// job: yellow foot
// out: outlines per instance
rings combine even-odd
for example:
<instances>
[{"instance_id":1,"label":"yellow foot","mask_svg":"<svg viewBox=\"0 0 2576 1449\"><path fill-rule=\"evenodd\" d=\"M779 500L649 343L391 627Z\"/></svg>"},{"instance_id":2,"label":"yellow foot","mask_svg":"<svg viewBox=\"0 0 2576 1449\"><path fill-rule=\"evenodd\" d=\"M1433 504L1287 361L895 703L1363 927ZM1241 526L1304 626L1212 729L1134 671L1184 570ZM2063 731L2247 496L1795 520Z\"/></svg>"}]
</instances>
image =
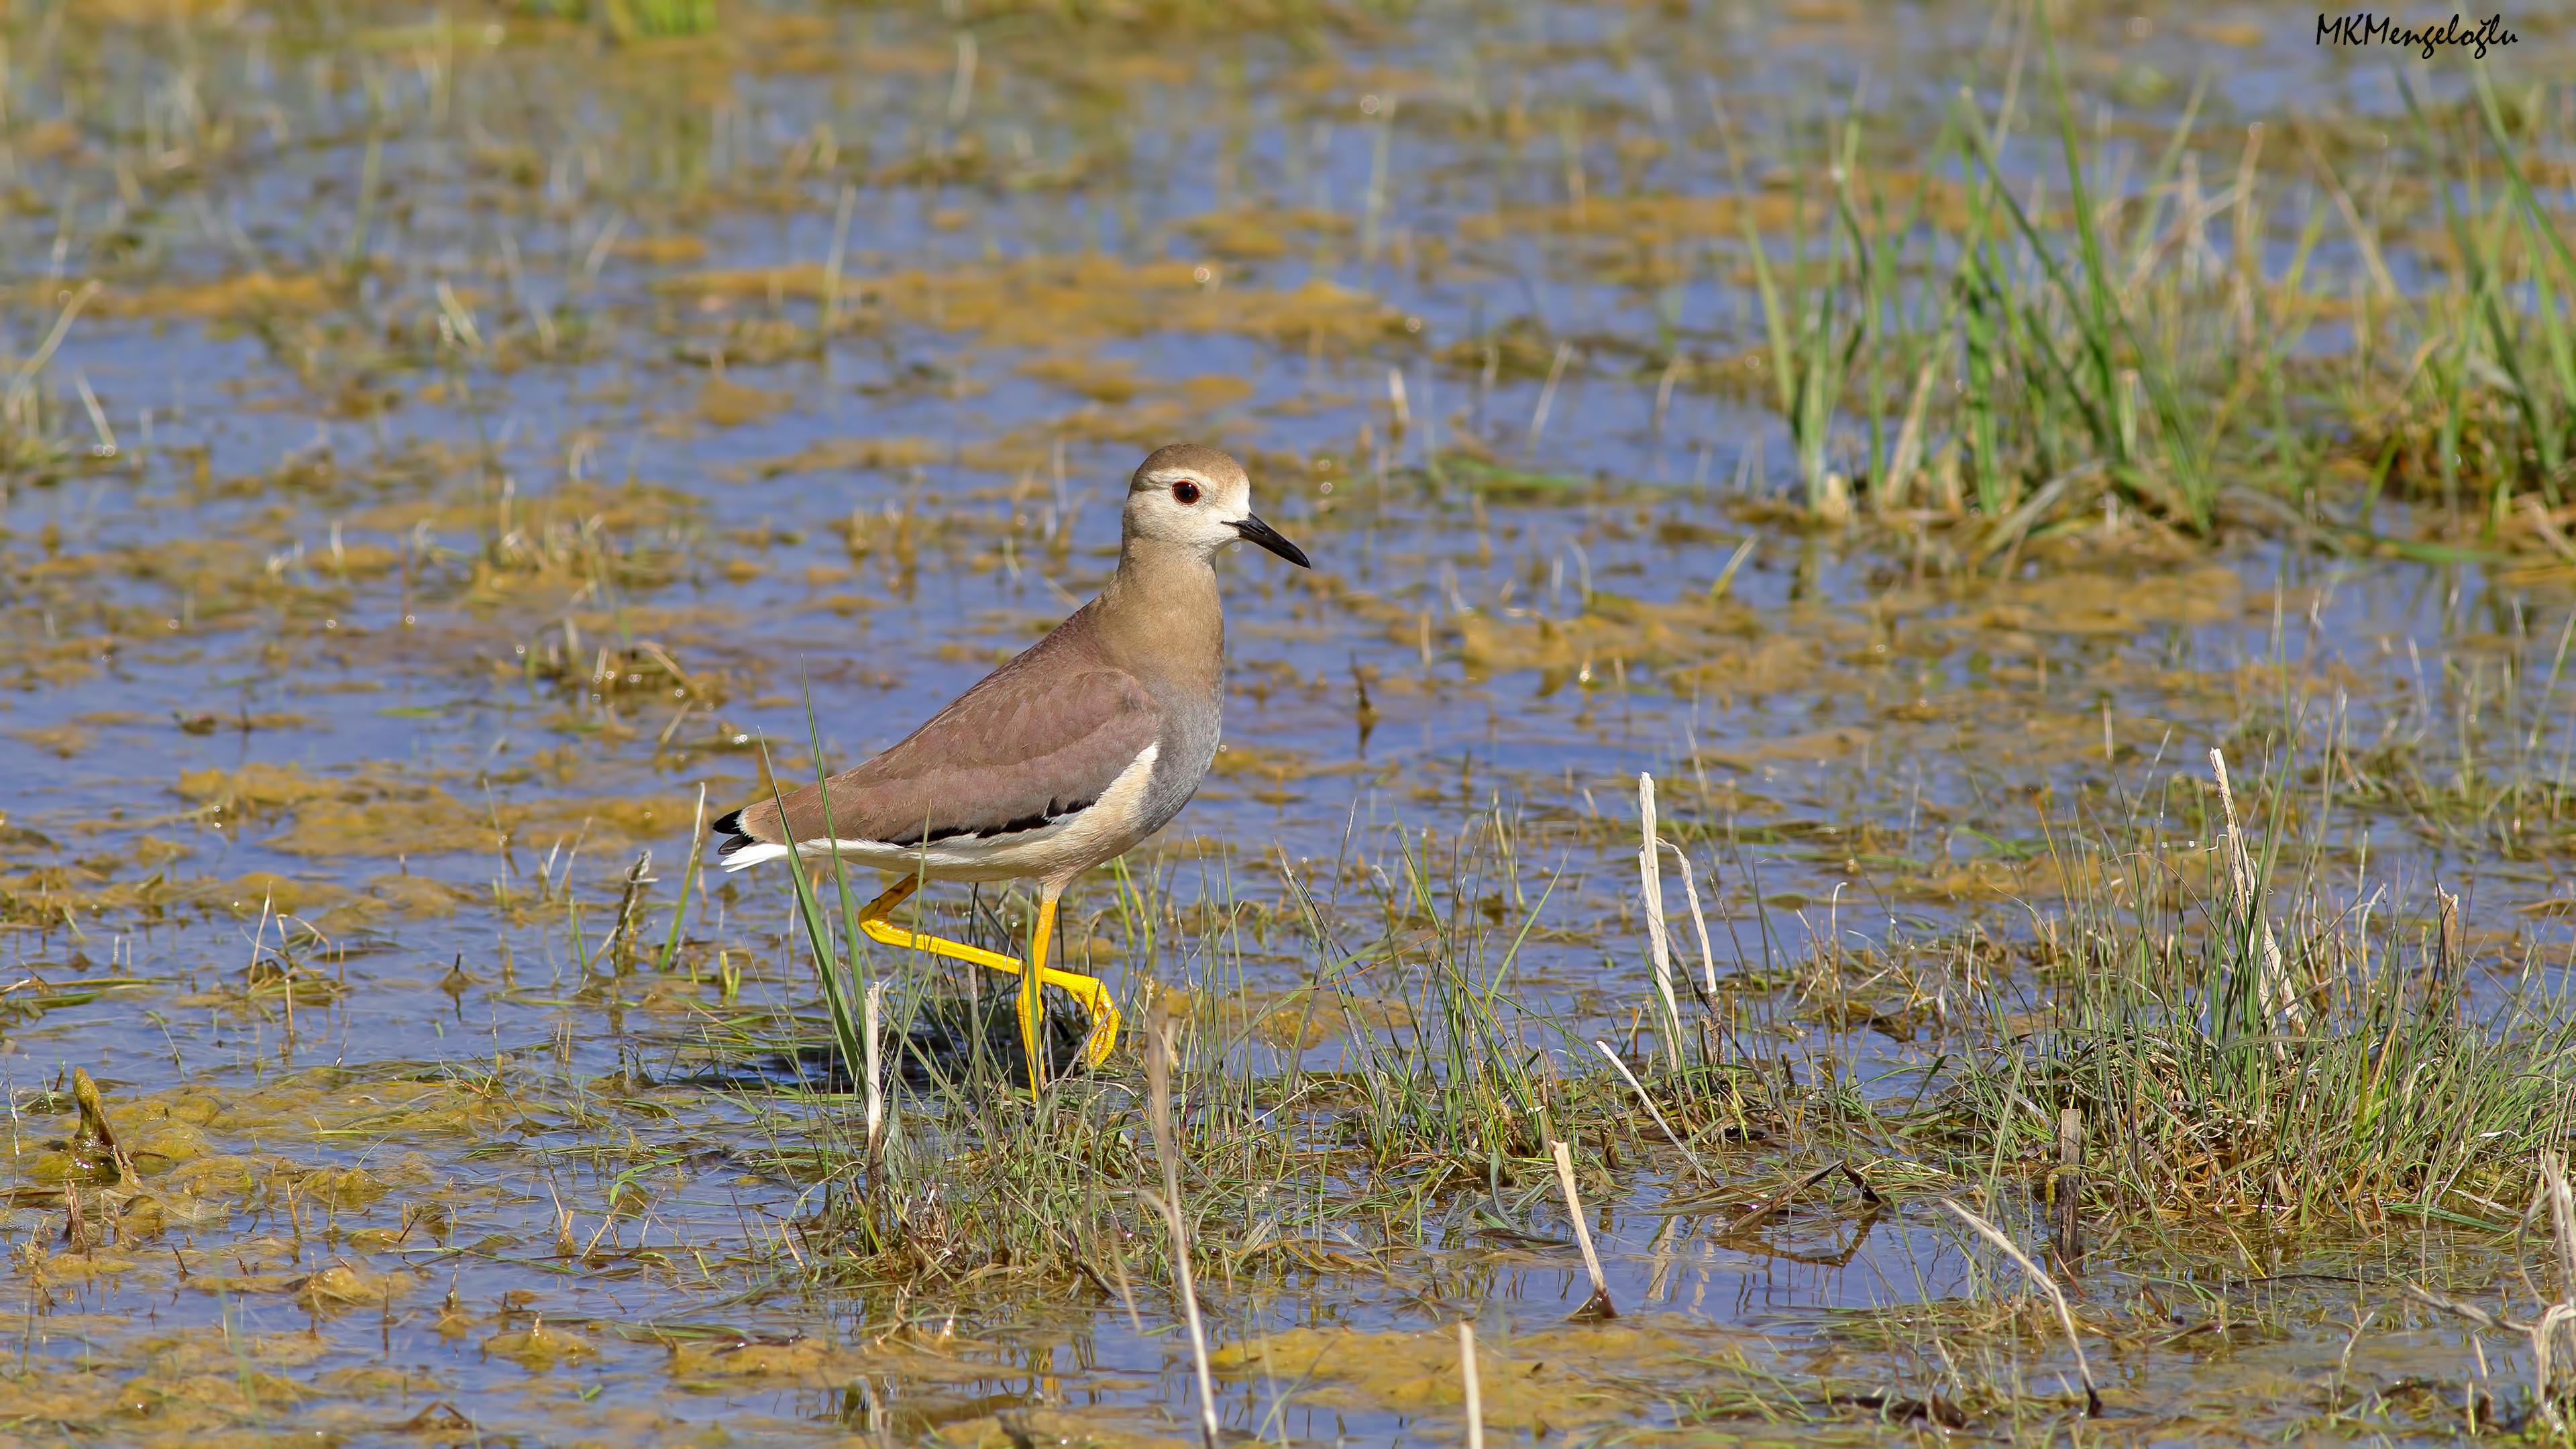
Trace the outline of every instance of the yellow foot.
<instances>
[{"instance_id":1,"label":"yellow foot","mask_svg":"<svg viewBox=\"0 0 2576 1449\"><path fill-rule=\"evenodd\" d=\"M1025 973L1021 960L962 943L910 931L887 923L883 918L917 890L918 879L909 876L900 878L861 911L861 927L874 940L893 948L920 950L1020 977L1040 988L1050 986L1066 991L1084 1007L1092 1027L1080 1057L1085 1067L1098 1068L1115 1049L1121 1017L1104 984L1094 977L1061 971L1044 965L1052 935L1055 901L1043 900L1033 954L1038 964L1033 977ZM1043 1078L1043 1060L1039 1047L1043 1013L1038 991L1024 987L1020 994L1020 1023L1033 1091Z\"/></svg>"}]
</instances>

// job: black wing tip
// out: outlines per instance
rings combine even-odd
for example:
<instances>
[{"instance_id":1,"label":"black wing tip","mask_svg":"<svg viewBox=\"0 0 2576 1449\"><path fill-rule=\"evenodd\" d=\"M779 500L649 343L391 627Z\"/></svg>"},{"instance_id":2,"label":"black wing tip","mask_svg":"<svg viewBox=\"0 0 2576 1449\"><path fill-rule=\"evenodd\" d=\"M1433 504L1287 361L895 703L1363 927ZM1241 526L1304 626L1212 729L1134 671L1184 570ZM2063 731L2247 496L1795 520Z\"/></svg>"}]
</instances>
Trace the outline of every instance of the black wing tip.
<instances>
[{"instance_id":1,"label":"black wing tip","mask_svg":"<svg viewBox=\"0 0 2576 1449\"><path fill-rule=\"evenodd\" d=\"M723 836L739 836L743 834L740 828L742 809L736 809L720 817L712 823L711 830L713 834Z\"/></svg>"}]
</instances>

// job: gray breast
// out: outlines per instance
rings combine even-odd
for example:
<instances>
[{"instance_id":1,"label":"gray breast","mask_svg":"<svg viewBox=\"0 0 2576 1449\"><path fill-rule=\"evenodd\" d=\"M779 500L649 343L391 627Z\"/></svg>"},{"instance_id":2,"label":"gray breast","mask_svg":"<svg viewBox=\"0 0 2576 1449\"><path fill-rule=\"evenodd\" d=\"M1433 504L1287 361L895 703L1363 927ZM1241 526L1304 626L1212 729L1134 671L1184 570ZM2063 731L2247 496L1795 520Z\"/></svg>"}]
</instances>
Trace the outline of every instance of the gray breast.
<instances>
[{"instance_id":1,"label":"gray breast","mask_svg":"<svg viewBox=\"0 0 2576 1449\"><path fill-rule=\"evenodd\" d=\"M1191 799L1213 763L1221 732L1221 703L1218 697L1191 692L1155 690L1164 709L1164 722L1159 739L1160 749L1149 781L1139 823L1142 834L1149 834L1167 824Z\"/></svg>"}]
</instances>

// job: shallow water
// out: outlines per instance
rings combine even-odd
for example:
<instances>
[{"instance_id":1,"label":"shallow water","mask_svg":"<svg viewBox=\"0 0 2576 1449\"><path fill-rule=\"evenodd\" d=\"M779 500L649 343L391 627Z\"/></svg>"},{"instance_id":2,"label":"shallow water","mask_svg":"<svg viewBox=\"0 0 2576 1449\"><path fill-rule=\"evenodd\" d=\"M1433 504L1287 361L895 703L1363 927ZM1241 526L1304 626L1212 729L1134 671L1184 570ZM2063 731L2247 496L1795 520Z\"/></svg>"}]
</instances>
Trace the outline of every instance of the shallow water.
<instances>
[{"instance_id":1,"label":"shallow water","mask_svg":"<svg viewBox=\"0 0 2576 1449\"><path fill-rule=\"evenodd\" d=\"M2499 984L2568 961L2558 817L2440 803L2500 778L2554 790L2576 738L2554 674L2576 570L2318 556L2241 529L2215 554L2119 512L1975 561L1944 520L1811 532L1780 499L1788 451L1759 379L1659 393L1658 332L1727 367L1759 345L1704 77L1757 147L1757 202L1792 133L1856 86L1899 135L1939 90L1916 74L1995 75L2004 35L1963 5L1889 24L1835 5L1689 16L1571 5L1281 19L1243 34L1013 15L730 7L722 37L624 45L532 16L115 4L12 15L6 351L24 360L78 301L38 386L73 456L8 474L0 517L0 894L20 1353L0 1389L14 1434L554 1442L1190 1436L1190 1356L1158 1291L1137 1316L1086 1289L861 1293L825 1288L795 1227L818 1203L806 1147L853 1108L798 1093L782 1050L818 1041L811 974L778 880L703 878L669 970L657 970L695 818L753 798L766 754L789 783L888 743L1095 588L1114 559L1120 481L1154 443L1207 436L1251 460L1261 508L1318 566L1231 556L1227 752L1188 813L1130 864L1167 926L1143 949L1106 878L1069 898L1064 939L1132 1003L1148 981L1270 1001L1317 967L1281 911L1283 862L1358 939L1384 923L1370 884L1511 832L1512 864L1478 866L1498 912L1547 902L1513 969L1517 994L1618 1036L1648 998L1635 896L1635 774L1650 770L1710 889L1716 963L1750 1030L1892 1102L1920 1090L1941 1038L1808 1009L1793 963L1980 930L2021 938L2052 905L2051 821L2116 808L2183 850L2206 846L2205 750L2259 782L2331 737L2394 754L2425 796L2351 805L2328 826L2327 907L2461 892L2474 956ZM1495 1432L1873 1437L1941 1416L1900 1326L1922 1324L2024 1400L1957 1409L1989 1436L2047 1433L2073 1400L2051 1319L1918 1194L1870 1214L1826 1188L1752 1239L1659 1211L1683 1185L1627 1172L1596 1214L1620 1326L1566 1327L1584 1280L1545 1191L1433 1204L1435 1251L1384 1267L1208 1285L1228 1427L1301 1440L1455 1436L1454 1318L1482 1325ZM2104 1302L2155 1294L2175 1328L2096 1344L2111 1400L2141 1433L2253 1427L2449 1433L2395 1383L2485 1378L2469 1339L2387 1294L2274 1274L2503 1273L2438 1225L2352 1239L2102 1244ZM2246 11L2078 38L2076 76L2153 133L2206 60L2222 118L2388 112L2387 88L2303 34L2312 17ZM65 1219L72 1068L97 1078L151 1220ZM2543 75L2570 32L2534 14L2514 64ZM651 851L628 946L616 931L630 868ZM1768 1184L1779 1156L1746 1148L1727 1175ZM1304 1053L1310 1071L1348 1061L1340 1026Z\"/></svg>"}]
</instances>

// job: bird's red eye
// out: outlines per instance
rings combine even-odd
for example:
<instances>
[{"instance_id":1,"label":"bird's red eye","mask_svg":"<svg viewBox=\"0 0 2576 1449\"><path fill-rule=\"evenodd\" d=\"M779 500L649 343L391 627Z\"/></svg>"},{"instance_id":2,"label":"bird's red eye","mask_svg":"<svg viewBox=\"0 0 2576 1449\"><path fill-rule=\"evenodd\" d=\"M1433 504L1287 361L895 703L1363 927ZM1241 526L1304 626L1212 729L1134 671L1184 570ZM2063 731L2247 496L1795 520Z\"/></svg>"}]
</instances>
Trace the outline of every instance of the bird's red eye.
<instances>
[{"instance_id":1,"label":"bird's red eye","mask_svg":"<svg viewBox=\"0 0 2576 1449\"><path fill-rule=\"evenodd\" d=\"M1172 485L1172 495L1177 502L1183 505L1194 505L1199 499L1202 491L1195 482L1181 479Z\"/></svg>"}]
</instances>

